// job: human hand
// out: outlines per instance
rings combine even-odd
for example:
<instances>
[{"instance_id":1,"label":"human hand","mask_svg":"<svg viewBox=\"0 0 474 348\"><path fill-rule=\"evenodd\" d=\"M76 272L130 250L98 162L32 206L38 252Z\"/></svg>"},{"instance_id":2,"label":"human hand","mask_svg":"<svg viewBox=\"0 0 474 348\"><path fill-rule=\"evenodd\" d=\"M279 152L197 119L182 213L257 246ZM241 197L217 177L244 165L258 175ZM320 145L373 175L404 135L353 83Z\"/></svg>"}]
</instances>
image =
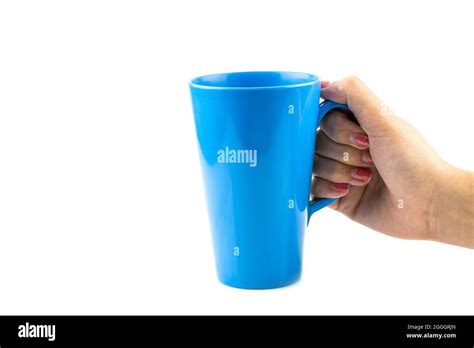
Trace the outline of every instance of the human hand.
<instances>
[{"instance_id":1,"label":"human hand","mask_svg":"<svg viewBox=\"0 0 474 348\"><path fill-rule=\"evenodd\" d=\"M321 97L330 100L348 105L359 125L354 122L341 111L335 110L322 121L317 137L313 174L317 177L312 186L312 195L316 197L340 197L331 207L360 223L380 232L399 238L432 240L474 248L474 195L473 190L474 174L455 168L440 158L417 131L405 121L394 115L370 89L357 78L353 77L331 83L322 83Z\"/></svg>"}]
</instances>

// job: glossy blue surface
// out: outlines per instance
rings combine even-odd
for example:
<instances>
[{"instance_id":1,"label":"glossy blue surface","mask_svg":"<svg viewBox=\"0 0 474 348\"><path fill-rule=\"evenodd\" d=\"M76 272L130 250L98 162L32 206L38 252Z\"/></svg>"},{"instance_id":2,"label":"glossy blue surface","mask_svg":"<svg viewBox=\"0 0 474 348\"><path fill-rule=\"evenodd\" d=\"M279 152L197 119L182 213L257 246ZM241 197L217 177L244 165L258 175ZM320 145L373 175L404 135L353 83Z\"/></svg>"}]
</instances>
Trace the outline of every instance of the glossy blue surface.
<instances>
[{"instance_id":1,"label":"glossy blue surface","mask_svg":"<svg viewBox=\"0 0 474 348\"><path fill-rule=\"evenodd\" d=\"M197 78L191 81L190 86L210 223L212 232L217 272L220 282L235 287L253 289L273 288L288 285L298 280L301 276L304 233L310 217L314 212L333 202L333 199L318 199L310 204L309 200L316 131L321 120L328 111L335 108L347 109L347 106L326 101L319 105L320 95L320 82L317 76L303 73L281 72L243 72L211 75Z\"/></svg>"}]
</instances>

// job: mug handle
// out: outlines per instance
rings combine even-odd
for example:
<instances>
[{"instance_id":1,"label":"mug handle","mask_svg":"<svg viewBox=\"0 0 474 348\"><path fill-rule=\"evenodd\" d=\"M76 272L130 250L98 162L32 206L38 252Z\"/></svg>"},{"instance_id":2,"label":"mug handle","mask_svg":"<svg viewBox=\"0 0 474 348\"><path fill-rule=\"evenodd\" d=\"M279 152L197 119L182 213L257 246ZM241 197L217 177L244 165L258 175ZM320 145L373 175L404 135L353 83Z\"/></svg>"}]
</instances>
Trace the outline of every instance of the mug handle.
<instances>
[{"instance_id":1,"label":"mug handle","mask_svg":"<svg viewBox=\"0 0 474 348\"><path fill-rule=\"evenodd\" d=\"M319 110L317 124L318 128L323 118L331 111L335 109L341 109L347 112L353 116L353 115L349 108L346 104L342 104L327 100L326 100L319 104ZM338 199L336 198L316 198L310 202L308 212L308 223L313 213L329 205Z\"/></svg>"}]
</instances>

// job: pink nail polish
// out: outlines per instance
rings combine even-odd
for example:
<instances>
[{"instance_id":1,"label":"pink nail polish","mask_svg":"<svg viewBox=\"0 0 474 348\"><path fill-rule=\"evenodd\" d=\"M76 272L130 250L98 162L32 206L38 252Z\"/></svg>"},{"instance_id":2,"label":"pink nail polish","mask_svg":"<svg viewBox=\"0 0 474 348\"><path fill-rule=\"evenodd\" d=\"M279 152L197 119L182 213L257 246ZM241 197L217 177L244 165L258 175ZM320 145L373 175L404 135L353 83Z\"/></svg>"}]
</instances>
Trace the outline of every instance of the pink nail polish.
<instances>
[{"instance_id":1,"label":"pink nail polish","mask_svg":"<svg viewBox=\"0 0 474 348\"><path fill-rule=\"evenodd\" d=\"M362 161L369 164L373 164L373 160L369 152L364 152L362 156Z\"/></svg>"},{"instance_id":2,"label":"pink nail polish","mask_svg":"<svg viewBox=\"0 0 474 348\"><path fill-rule=\"evenodd\" d=\"M330 85L330 81L321 81L321 88L326 88Z\"/></svg>"},{"instance_id":3,"label":"pink nail polish","mask_svg":"<svg viewBox=\"0 0 474 348\"><path fill-rule=\"evenodd\" d=\"M335 183L333 186L335 190L340 191L347 191L349 188L349 184L345 183Z\"/></svg>"},{"instance_id":4,"label":"pink nail polish","mask_svg":"<svg viewBox=\"0 0 474 348\"><path fill-rule=\"evenodd\" d=\"M366 168L357 168L352 170L352 177L359 180L365 181L369 180L372 174L372 172L370 169Z\"/></svg>"},{"instance_id":5,"label":"pink nail polish","mask_svg":"<svg viewBox=\"0 0 474 348\"><path fill-rule=\"evenodd\" d=\"M350 137L351 144L352 143L360 147L364 147L365 148L369 146L369 141L368 137L364 134L360 133L352 133Z\"/></svg>"}]
</instances>

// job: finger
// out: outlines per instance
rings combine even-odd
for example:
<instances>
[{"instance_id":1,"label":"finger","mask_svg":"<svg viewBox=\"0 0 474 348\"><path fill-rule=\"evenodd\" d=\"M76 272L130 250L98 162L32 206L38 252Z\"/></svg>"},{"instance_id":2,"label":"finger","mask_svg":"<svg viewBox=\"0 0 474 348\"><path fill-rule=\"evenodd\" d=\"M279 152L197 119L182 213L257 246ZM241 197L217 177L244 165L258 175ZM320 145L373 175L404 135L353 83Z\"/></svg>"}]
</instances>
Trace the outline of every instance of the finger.
<instances>
[{"instance_id":1,"label":"finger","mask_svg":"<svg viewBox=\"0 0 474 348\"><path fill-rule=\"evenodd\" d=\"M326 198L338 198L346 195L349 191L349 184L345 183L334 183L321 178L317 178L317 179L313 181L311 193L313 197Z\"/></svg>"},{"instance_id":2,"label":"finger","mask_svg":"<svg viewBox=\"0 0 474 348\"><path fill-rule=\"evenodd\" d=\"M320 127L329 138L338 143L352 146L361 149L367 149L369 146L369 139L360 126L348 119L347 115L343 112L339 110L334 110L321 121Z\"/></svg>"},{"instance_id":3,"label":"finger","mask_svg":"<svg viewBox=\"0 0 474 348\"><path fill-rule=\"evenodd\" d=\"M343 145L335 142L328 137L323 131L319 130L317 134L316 141L316 154L321 156L327 158L349 165L354 166L369 167L373 165L372 159L368 150L360 150L348 145Z\"/></svg>"},{"instance_id":4,"label":"finger","mask_svg":"<svg viewBox=\"0 0 474 348\"><path fill-rule=\"evenodd\" d=\"M367 184L370 180L372 176L372 171L370 168L356 167L350 166L315 154L313 168L313 175L335 183L348 183L355 186L362 186Z\"/></svg>"},{"instance_id":5,"label":"finger","mask_svg":"<svg viewBox=\"0 0 474 348\"><path fill-rule=\"evenodd\" d=\"M378 124L383 117L383 110L386 110L382 101L360 80L356 77L350 77L342 80L331 83L325 88L321 88L321 98L328 99L340 103L347 104L350 109L354 114L362 128L370 135L372 130L376 130Z\"/></svg>"}]
</instances>

